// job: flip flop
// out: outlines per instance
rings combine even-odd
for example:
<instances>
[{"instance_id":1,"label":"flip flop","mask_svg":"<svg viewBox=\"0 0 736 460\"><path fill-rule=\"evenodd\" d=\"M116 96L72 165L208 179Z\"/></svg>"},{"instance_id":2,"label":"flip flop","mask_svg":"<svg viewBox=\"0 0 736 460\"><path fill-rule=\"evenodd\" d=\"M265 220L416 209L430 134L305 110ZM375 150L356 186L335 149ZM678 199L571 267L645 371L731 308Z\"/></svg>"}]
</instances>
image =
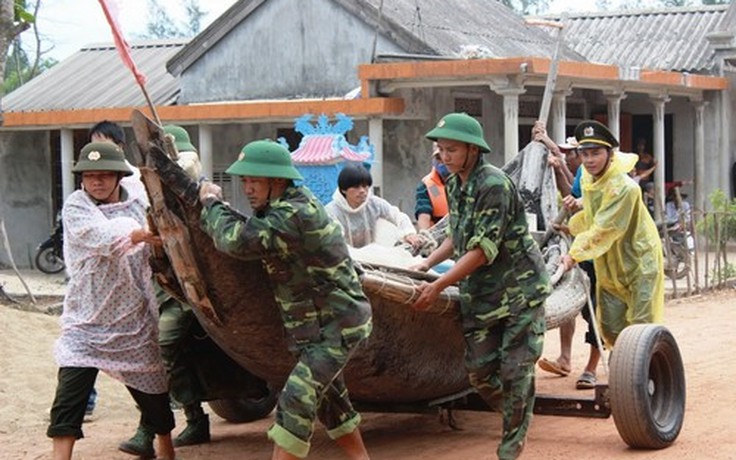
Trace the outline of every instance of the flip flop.
<instances>
[{"instance_id":1,"label":"flip flop","mask_svg":"<svg viewBox=\"0 0 736 460\"><path fill-rule=\"evenodd\" d=\"M551 373L564 377L569 375L570 370L566 370L561 367L560 364L555 361L552 361L545 358L541 358L538 362L539 367L544 370Z\"/></svg>"},{"instance_id":2,"label":"flip flop","mask_svg":"<svg viewBox=\"0 0 736 460\"><path fill-rule=\"evenodd\" d=\"M576 383L576 389L581 390L594 389L597 382L596 375L588 371L586 371L581 374Z\"/></svg>"}]
</instances>

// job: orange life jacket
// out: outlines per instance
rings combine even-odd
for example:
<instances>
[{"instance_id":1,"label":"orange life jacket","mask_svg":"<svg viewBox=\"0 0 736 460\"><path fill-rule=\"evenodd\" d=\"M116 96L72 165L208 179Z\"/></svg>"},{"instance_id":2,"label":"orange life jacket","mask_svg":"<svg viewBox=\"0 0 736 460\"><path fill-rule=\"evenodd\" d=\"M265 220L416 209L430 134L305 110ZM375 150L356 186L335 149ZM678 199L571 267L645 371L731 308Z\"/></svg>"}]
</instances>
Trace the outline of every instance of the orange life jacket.
<instances>
[{"instance_id":1,"label":"orange life jacket","mask_svg":"<svg viewBox=\"0 0 736 460\"><path fill-rule=\"evenodd\" d=\"M448 213L448 205L445 190L445 186L441 177L433 167L431 172L422 179L427 189L433 211L432 218L434 224Z\"/></svg>"}]
</instances>

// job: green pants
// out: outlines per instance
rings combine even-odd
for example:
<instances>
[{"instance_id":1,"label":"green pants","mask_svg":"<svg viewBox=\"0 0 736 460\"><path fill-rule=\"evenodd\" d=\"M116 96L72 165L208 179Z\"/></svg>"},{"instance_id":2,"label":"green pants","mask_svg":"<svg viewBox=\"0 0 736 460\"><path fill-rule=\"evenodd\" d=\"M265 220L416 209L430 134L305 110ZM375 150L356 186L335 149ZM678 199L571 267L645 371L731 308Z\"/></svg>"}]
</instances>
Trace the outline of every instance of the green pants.
<instances>
[{"instance_id":1,"label":"green pants","mask_svg":"<svg viewBox=\"0 0 736 460\"><path fill-rule=\"evenodd\" d=\"M188 354L184 343L196 318L191 308L182 304L174 298L170 298L160 305L159 332L159 343L163 360L165 364L170 382L170 396L179 403L185 406L199 403L205 399L204 390L201 385L195 366Z\"/></svg>"},{"instance_id":2,"label":"green pants","mask_svg":"<svg viewBox=\"0 0 736 460\"><path fill-rule=\"evenodd\" d=\"M533 413L535 392L535 364L541 355L545 330L544 309L540 308L526 308L485 328L465 329L464 334L466 345L466 365L471 383L489 406L503 413L503 430L502 439L497 452L500 460L516 459L522 451Z\"/></svg>"},{"instance_id":3,"label":"green pants","mask_svg":"<svg viewBox=\"0 0 736 460\"><path fill-rule=\"evenodd\" d=\"M337 439L354 431L360 423L360 415L353 409L343 380L342 371L359 341L348 343L342 340L339 331L333 339L302 346L299 351L298 361L288 378L279 398L275 422L268 432L268 437L286 451L301 458L307 457L316 417L324 424L331 439ZM354 337L358 336L367 337L371 331L372 322L354 328L351 332Z\"/></svg>"}]
</instances>

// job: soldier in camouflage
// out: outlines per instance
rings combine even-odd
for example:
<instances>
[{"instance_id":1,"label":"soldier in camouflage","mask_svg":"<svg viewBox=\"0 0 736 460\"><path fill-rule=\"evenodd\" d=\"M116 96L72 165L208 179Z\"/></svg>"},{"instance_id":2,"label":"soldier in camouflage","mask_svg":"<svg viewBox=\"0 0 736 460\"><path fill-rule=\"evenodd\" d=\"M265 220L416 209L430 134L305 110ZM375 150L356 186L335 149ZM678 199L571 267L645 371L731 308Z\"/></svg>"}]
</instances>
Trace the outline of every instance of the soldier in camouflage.
<instances>
[{"instance_id":1,"label":"soldier in camouflage","mask_svg":"<svg viewBox=\"0 0 736 460\"><path fill-rule=\"evenodd\" d=\"M452 174L446 181L450 220L447 239L422 263L412 268L424 271L452 256L457 261L452 268L436 280L419 286L420 295L413 307L422 310L432 304L446 287L459 282L462 326L466 344L465 362L471 383L490 406L503 413L503 436L497 451L499 459L516 459L522 451L533 412L535 389L535 364L541 353L545 328L543 302L550 292L549 281L540 250L528 231L524 208L514 183L499 169L484 161L482 153L490 151L479 123L467 114L447 114L425 137L438 143L442 160Z\"/></svg>"},{"instance_id":2,"label":"soldier in camouflage","mask_svg":"<svg viewBox=\"0 0 736 460\"><path fill-rule=\"evenodd\" d=\"M302 180L301 174L292 166L289 151L279 144L268 140L251 142L244 147L238 159L226 172L241 177L242 188L254 212L252 217L242 215L221 201L221 189L212 183L204 182L200 189L200 199L203 205L201 223L203 230L211 236L217 249L242 259L262 259L272 284L290 346L298 361L288 378L279 398L275 423L267 433L274 442L273 460L303 458L308 454L315 419L319 418L326 427L329 434L351 459L369 459L358 428L361 417L351 406L342 375L342 370L358 344L369 336L372 326L371 306L363 292L339 225L328 217L323 206L307 188L294 185L293 180Z\"/></svg>"}]
</instances>

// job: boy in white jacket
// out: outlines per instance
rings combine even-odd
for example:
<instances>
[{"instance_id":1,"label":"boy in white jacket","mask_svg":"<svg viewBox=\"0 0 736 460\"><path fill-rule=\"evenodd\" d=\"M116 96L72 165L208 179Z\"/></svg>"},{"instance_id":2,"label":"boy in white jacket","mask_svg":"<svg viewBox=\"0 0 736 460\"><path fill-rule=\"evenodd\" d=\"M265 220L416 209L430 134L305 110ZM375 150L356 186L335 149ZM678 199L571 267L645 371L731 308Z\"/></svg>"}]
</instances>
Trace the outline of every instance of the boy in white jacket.
<instances>
[{"instance_id":1,"label":"boy in white jacket","mask_svg":"<svg viewBox=\"0 0 736 460\"><path fill-rule=\"evenodd\" d=\"M379 219L383 219L397 226L400 240L414 246L421 243L409 216L405 214L385 200L372 194L372 178L370 172L360 164L350 164L345 166L338 176L338 186L333 195L333 200L326 207L328 214L342 225L344 236L349 246L360 248L376 241L376 224Z\"/></svg>"}]
</instances>

